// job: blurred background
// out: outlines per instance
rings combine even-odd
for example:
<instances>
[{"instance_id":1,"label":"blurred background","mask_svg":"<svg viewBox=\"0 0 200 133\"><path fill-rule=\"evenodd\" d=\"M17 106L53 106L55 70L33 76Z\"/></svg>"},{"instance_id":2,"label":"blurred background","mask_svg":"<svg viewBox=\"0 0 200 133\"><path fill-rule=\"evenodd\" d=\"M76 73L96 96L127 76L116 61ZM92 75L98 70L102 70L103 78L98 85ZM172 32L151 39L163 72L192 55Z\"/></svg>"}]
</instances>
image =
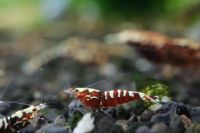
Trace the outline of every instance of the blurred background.
<instances>
[{"instance_id":1,"label":"blurred background","mask_svg":"<svg viewBox=\"0 0 200 133\"><path fill-rule=\"evenodd\" d=\"M162 0L158 1L150 0L128 0L125 2L122 0L100 0L102 1L94 0L56 0L58 1L50 0L17 0L13 2L5 0L0 1L1 10L0 17L1 21L0 30L1 28L1 33L5 35L5 37L1 37L1 41L6 39L6 34L10 35L15 38L30 33L36 32L40 32L44 31L50 34L55 34L54 36L61 36L65 37L71 33L89 35L87 34L97 35L105 33L107 31L118 31L125 28L152 29L155 31L160 31L172 34L183 35L187 34L190 38L198 39L194 37L195 28L197 31L199 20L199 0L193 0L190 1L186 0L179 0L175 1L171 0Z\"/></svg>"}]
</instances>

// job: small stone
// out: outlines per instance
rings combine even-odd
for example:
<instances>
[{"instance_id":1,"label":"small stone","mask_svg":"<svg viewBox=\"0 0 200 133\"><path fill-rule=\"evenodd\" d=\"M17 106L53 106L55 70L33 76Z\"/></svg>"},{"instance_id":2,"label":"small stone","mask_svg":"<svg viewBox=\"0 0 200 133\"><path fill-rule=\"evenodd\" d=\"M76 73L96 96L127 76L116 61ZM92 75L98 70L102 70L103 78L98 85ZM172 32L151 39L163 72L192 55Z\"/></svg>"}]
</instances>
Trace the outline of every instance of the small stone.
<instances>
[{"instance_id":1,"label":"small stone","mask_svg":"<svg viewBox=\"0 0 200 133\"><path fill-rule=\"evenodd\" d=\"M128 125L128 121L126 120L117 120L115 123L120 126L123 130L125 132L127 132L129 128Z\"/></svg>"},{"instance_id":2,"label":"small stone","mask_svg":"<svg viewBox=\"0 0 200 133\"><path fill-rule=\"evenodd\" d=\"M136 133L153 133L150 129L150 128L146 126L143 126L139 127L136 131Z\"/></svg>"},{"instance_id":3,"label":"small stone","mask_svg":"<svg viewBox=\"0 0 200 133\"><path fill-rule=\"evenodd\" d=\"M65 126L66 125L66 121L64 116L62 115L59 116L58 115L54 121L54 125L55 124L59 126Z\"/></svg>"},{"instance_id":4,"label":"small stone","mask_svg":"<svg viewBox=\"0 0 200 133\"><path fill-rule=\"evenodd\" d=\"M174 113L171 117L170 122L169 129L170 127L170 132L175 133L184 133L185 130L184 125L182 122L181 117L179 115L175 114Z\"/></svg>"},{"instance_id":5,"label":"small stone","mask_svg":"<svg viewBox=\"0 0 200 133\"><path fill-rule=\"evenodd\" d=\"M66 127L65 126L66 124L64 116L57 116L53 123L47 124L46 125L41 127L41 129L37 130L36 133L69 133L69 129Z\"/></svg>"},{"instance_id":6,"label":"small stone","mask_svg":"<svg viewBox=\"0 0 200 133\"><path fill-rule=\"evenodd\" d=\"M182 121L182 123L183 123L185 128L188 128L192 123L191 119L189 118L185 115L181 115L180 117Z\"/></svg>"},{"instance_id":7,"label":"small stone","mask_svg":"<svg viewBox=\"0 0 200 133\"><path fill-rule=\"evenodd\" d=\"M109 116L116 120L117 118L116 109L114 108L109 108L105 110L103 110L107 115L111 115Z\"/></svg>"},{"instance_id":8,"label":"small stone","mask_svg":"<svg viewBox=\"0 0 200 133\"><path fill-rule=\"evenodd\" d=\"M94 116L93 118L92 113L86 113L78 123L74 130L73 129L73 133L88 133L92 131L95 127L94 122Z\"/></svg>"},{"instance_id":9,"label":"small stone","mask_svg":"<svg viewBox=\"0 0 200 133\"><path fill-rule=\"evenodd\" d=\"M48 124L48 125L43 127L40 129L35 132L37 133L69 133L69 132L65 127L61 127L53 124Z\"/></svg>"},{"instance_id":10,"label":"small stone","mask_svg":"<svg viewBox=\"0 0 200 133\"><path fill-rule=\"evenodd\" d=\"M178 106L181 104L174 102L171 101L166 103L163 105L163 107L156 111L156 113L153 117L152 115L151 122L154 123L164 123L168 125L169 124L171 120L173 115L176 114L177 105Z\"/></svg>"},{"instance_id":11,"label":"small stone","mask_svg":"<svg viewBox=\"0 0 200 133\"><path fill-rule=\"evenodd\" d=\"M118 125L114 123L113 122L113 121L106 116L104 116L97 114L97 116L95 116L96 123L95 132L96 133L123 133L123 132L122 128Z\"/></svg>"},{"instance_id":12,"label":"small stone","mask_svg":"<svg viewBox=\"0 0 200 133\"><path fill-rule=\"evenodd\" d=\"M200 133L200 123L192 123L191 126L186 129L185 133Z\"/></svg>"},{"instance_id":13,"label":"small stone","mask_svg":"<svg viewBox=\"0 0 200 133\"><path fill-rule=\"evenodd\" d=\"M0 101L0 113L4 115L8 112L11 111L12 107L11 109L11 104L8 103L3 101Z\"/></svg>"},{"instance_id":14,"label":"small stone","mask_svg":"<svg viewBox=\"0 0 200 133\"><path fill-rule=\"evenodd\" d=\"M190 119L191 119L191 115L189 111L185 105L178 105L176 109L176 113L181 116L181 115L185 115L186 116Z\"/></svg>"},{"instance_id":15,"label":"small stone","mask_svg":"<svg viewBox=\"0 0 200 133\"><path fill-rule=\"evenodd\" d=\"M147 110L145 110L142 114L141 116L140 114L140 121L150 121L152 116L154 115L154 112Z\"/></svg>"},{"instance_id":16,"label":"small stone","mask_svg":"<svg viewBox=\"0 0 200 133\"><path fill-rule=\"evenodd\" d=\"M87 112L83 105L80 101L76 100L73 100L68 106L68 115L69 117L73 116L74 111L75 112L79 112L83 114L85 114Z\"/></svg>"},{"instance_id":17,"label":"small stone","mask_svg":"<svg viewBox=\"0 0 200 133\"><path fill-rule=\"evenodd\" d=\"M191 114L192 121L195 122L200 123L200 107L193 107L190 112Z\"/></svg>"},{"instance_id":18,"label":"small stone","mask_svg":"<svg viewBox=\"0 0 200 133\"><path fill-rule=\"evenodd\" d=\"M167 125L163 123L157 123L152 126L151 131L155 133L168 133L169 129Z\"/></svg>"},{"instance_id":19,"label":"small stone","mask_svg":"<svg viewBox=\"0 0 200 133\"><path fill-rule=\"evenodd\" d=\"M170 120L170 114L168 113L166 114L157 114L153 116L152 115L151 122L152 123L164 123L169 124Z\"/></svg>"}]
</instances>

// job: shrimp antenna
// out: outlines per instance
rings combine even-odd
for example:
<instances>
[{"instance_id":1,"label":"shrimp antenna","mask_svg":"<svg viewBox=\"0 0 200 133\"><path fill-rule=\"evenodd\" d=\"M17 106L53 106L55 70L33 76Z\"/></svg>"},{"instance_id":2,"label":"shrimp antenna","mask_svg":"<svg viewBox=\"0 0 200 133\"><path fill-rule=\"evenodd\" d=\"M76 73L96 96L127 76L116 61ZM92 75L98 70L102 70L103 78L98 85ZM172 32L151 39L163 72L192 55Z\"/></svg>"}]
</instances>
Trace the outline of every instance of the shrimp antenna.
<instances>
[{"instance_id":1,"label":"shrimp antenna","mask_svg":"<svg viewBox=\"0 0 200 133\"><path fill-rule=\"evenodd\" d=\"M92 87L92 86L100 84L108 81L111 80L124 76L127 76L125 75L129 74L129 72L124 73L116 74L108 78L95 82L89 85L85 86L85 88Z\"/></svg>"},{"instance_id":2,"label":"shrimp antenna","mask_svg":"<svg viewBox=\"0 0 200 133\"><path fill-rule=\"evenodd\" d=\"M60 91L60 90L54 95L49 97L52 99L48 100L50 101L46 103L48 104L51 103L63 90ZM67 81L67 85L70 85L68 83Z\"/></svg>"},{"instance_id":3,"label":"shrimp antenna","mask_svg":"<svg viewBox=\"0 0 200 133\"><path fill-rule=\"evenodd\" d=\"M41 100L41 103L45 103L43 104L47 105L47 103L44 96L43 96Z\"/></svg>"},{"instance_id":4,"label":"shrimp antenna","mask_svg":"<svg viewBox=\"0 0 200 133\"><path fill-rule=\"evenodd\" d=\"M8 88L11 83L11 81L9 81L6 85L6 86L3 90L3 91L0 96L0 100L2 100Z\"/></svg>"},{"instance_id":5,"label":"shrimp antenna","mask_svg":"<svg viewBox=\"0 0 200 133\"><path fill-rule=\"evenodd\" d=\"M67 79L66 81L67 87L69 90L70 86L69 81Z\"/></svg>"},{"instance_id":6,"label":"shrimp antenna","mask_svg":"<svg viewBox=\"0 0 200 133\"><path fill-rule=\"evenodd\" d=\"M31 104L24 103L20 102L8 101L0 101L2 103L10 103L13 104L11 103L16 104L22 105L31 106Z\"/></svg>"},{"instance_id":7,"label":"shrimp antenna","mask_svg":"<svg viewBox=\"0 0 200 133\"><path fill-rule=\"evenodd\" d=\"M0 96L0 101L1 99L0 103L12 103L10 104L14 103L12 104L24 105L29 106L32 104L28 104L20 102L8 101L4 101L2 100L5 94L8 89L8 88L11 83L11 81L9 81L6 85L6 86L3 90L3 91Z\"/></svg>"},{"instance_id":8,"label":"shrimp antenna","mask_svg":"<svg viewBox=\"0 0 200 133\"><path fill-rule=\"evenodd\" d=\"M98 81L91 84L87 86L84 87L87 88L94 86L95 85L97 85L103 83L109 80L110 79L103 79L105 80Z\"/></svg>"},{"instance_id":9,"label":"shrimp antenna","mask_svg":"<svg viewBox=\"0 0 200 133\"><path fill-rule=\"evenodd\" d=\"M51 105L48 104L51 102L47 102L48 99L45 100L45 97L42 97L42 102L38 105L42 105L41 104L46 107Z\"/></svg>"}]
</instances>

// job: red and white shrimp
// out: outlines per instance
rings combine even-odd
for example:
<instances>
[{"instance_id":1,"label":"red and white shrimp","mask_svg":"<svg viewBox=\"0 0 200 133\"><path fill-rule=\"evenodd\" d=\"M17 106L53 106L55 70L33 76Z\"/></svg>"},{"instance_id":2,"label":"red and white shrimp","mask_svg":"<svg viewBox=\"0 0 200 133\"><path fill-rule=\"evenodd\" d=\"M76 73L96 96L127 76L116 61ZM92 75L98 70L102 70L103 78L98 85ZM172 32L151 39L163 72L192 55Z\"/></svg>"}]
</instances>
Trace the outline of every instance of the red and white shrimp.
<instances>
[{"instance_id":1,"label":"red and white shrimp","mask_svg":"<svg viewBox=\"0 0 200 133\"><path fill-rule=\"evenodd\" d=\"M88 88L77 88L73 89L69 89L69 91L73 92L74 96L78 98L81 102L87 106L92 108L95 109L110 107L115 107L113 106L119 105L133 101L138 100L143 100L147 102L158 103L159 103L158 98L158 97L149 96L141 92L126 90L119 89L107 91L101 91L96 89ZM68 92L67 90L66 92Z\"/></svg>"},{"instance_id":2,"label":"red and white shrimp","mask_svg":"<svg viewBox=\"0 0 200 133\"><path fill-rule=\"evenodd\" d=\"M40 104L36 106L31 105L31 106L22 110L18 111L13 114L9 116L6 116L0 119L0 133L14 133L27 126L31 121L33 119L37 116L38 112L47 107L47 105L45 104Z\"/></svg>"}]
</instances>

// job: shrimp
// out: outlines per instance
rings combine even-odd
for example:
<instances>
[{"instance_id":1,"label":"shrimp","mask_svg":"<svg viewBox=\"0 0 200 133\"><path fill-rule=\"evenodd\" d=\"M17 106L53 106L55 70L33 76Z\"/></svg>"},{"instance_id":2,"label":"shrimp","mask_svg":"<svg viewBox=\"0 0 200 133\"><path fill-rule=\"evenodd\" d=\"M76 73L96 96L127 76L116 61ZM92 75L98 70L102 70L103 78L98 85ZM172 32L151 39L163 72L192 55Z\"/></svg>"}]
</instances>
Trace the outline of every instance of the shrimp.
<instances>
[{"instance_id":1,"label":"shrimp","mask_svg":"<svg viewBox=\"0 0 200 133\"><path fill-rule=\"evenodd\" d=\"M76 89L70 89L65 91L68 92L72 92L76 98L78 98L81 102L87 106L92 108L95 109L103 108L112 107L133 101L138 100L142 100L147 102L158 103L159 103L158 97L154 96L149 96L141 92L126 90L118 89L106 91L101 91L96 89L90 88L74 88Z\"/></svg>"},{"instance_id":2,"label":"shrimp","mask_svg":"<svg viewBox=\"0 0 200 133\"><path fill-rule=\"evenodd\" d=\"M28 125L31 121L31 120L35 118L39 112L40 111L45 108L47 107L47 105L42 103L36 106L32 105L29 107L22 110L20 110L9 116L6 116L0 119L0 132L3 133L15 133Z\"/></svg>"}]
</instances>

